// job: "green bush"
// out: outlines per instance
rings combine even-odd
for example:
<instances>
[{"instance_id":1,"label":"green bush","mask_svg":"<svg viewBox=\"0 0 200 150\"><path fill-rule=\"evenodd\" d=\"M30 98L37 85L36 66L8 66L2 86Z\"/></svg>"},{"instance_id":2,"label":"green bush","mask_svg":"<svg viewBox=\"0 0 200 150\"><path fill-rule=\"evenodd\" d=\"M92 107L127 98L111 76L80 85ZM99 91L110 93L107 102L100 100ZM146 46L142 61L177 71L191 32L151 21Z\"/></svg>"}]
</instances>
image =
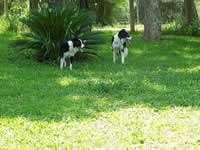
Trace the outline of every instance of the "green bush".
<instances>
[{"instance_id":1,"label":"green bush","mask_svg":"<svg viewBox=\"0 0 200 150\"><path fill-rule=\"evenodd\" d=\"M200 21L199 20L195 20L192 22L193 23L189 25L185 24L181 24L183 25L179 28L177 28L177 32L181 34L183 33L183 34L196 36L199 35L200 35Z\"/></svg>"},{"instance_id":2,"label":"green bush","mask_svg":"<svg viewBox=\"0 0 200 150\"><path fill-rule=\"evenodd\" d=\"M188 25L189 24L185 23L182 17L183 16L178 16L180 17L177 17L175 22L168 24L165 28L165 32L176 33L174 34L182 35L186 35L199 36L200 34L200 20L197 20L199 19L193 21L192 23Z\"/></svg>"},{"instance_id":3,"label":"green bush","mask_svg":"<svg viewBox=\"0 0 200 150\"><path fill-rule=\"evenodd\" d=\"M47 60L53 62L57 60L59 56L60 44L65 39L70 39L76 37L74 36L87 40L87 45L93 45L86 48L91 50L92 46L98 43L97 38L101 34L89 32L92 24L92 20L88 12L82 11L75 9L55 9L43 8L38 12L34 12L27 17L26 17L21 21L29 28L30 32L23 34L23 38L16 41L13 44L14 47L18 46L20 50L28 51L32 50L38 60L41 61ZM86 52L83 54L97 54L90 52ZM93 39L89 41L88 39Z\"/></svg>"},{"instance_id":4,"label":"green bush","mask_svg":"<svg viewBox=\"0 0 200 150\"><path fill-rule=\"evenodd\" d=\"M23 4L22 1L16 0L14 0L10 2L9 10L8 15L6 18L7 24L8 22L8 26L7 30L9 31L16 32L24 31L25 30L25 26L23 24L20 20L24 17L28 15L29 11L28 7L28 3L24 0Z\"/></svg>"},{"instance_id":5,"label":"green bush","mask_svg":"<svg viewBox=\"0 0 200 150\"><path fill-rule=\"evenodd\" d=\"M26 16L27 16L28 12L29 12L28 8L28 4L26 0L22 1L16 0L11 0L13 1L9 1L8 6L8 14L7 16L3 15L3 12L0 12L0 16L2 13L2 16L0 18L0 32L7 32L5 31L18 32L25 31L25 27L20 20L22 18ZM0 3L0 4L4 4L2 3Z\"/></svg>"}]
</instances>

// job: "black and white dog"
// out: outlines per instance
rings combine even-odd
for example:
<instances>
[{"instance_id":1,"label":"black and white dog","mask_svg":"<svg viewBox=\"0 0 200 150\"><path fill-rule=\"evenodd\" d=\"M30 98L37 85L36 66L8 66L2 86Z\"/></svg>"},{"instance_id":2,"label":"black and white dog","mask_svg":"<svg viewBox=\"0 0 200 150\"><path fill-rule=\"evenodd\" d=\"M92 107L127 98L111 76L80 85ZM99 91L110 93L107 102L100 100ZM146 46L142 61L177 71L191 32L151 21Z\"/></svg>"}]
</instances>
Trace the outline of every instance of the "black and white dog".
<instances>
[{"instance_id":1,"label":"black and white dog","mask_svg":"<svg viewBox=\"0 0 200 150\"><path fill-rule=\"evenodd\" d=\"M66 41L61 44L60 51L60 69L63 69L63 67L66 67L66 58L69 58L70 60L70 70L72 70L72 65L73 59L76 53L79 51L83 52L83 48L85 47L85 41L80 40L82 39L75 38L74 39L67 41Z\"/></svg>"},{"instance_id":2,"label":"black and white dog","mask_svg":"<svg viewBox=\"0 0 200 150\"><path fill-rule=\"evenodd\" d=\"M117 34L115 34L112 38L112 45L113 59L113 63L117 62L116 61L116 55L118 52L121 56L121 63L124 64L125 62L125 57L127 57L128 53L127 42L131 40L132 38L125 29L120 30Z\"/></svg>"}]
</instances>

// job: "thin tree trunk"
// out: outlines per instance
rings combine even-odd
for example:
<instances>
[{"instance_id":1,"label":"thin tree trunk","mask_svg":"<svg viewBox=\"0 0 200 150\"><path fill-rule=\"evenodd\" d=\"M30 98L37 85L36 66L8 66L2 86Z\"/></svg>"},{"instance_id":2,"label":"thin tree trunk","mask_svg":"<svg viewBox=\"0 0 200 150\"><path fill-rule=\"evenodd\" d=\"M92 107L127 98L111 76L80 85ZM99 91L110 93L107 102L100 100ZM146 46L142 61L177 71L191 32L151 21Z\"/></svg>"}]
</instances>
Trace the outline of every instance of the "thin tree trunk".
<instances>
[{"instance_id":1,"label":"thin tree trunk","mask_svg":"<svg viewBox=\"0 0 200 150\"><path fill-rule=\"evenodd\" d=\"M30 11L34 11L39 9L38 8L39 0L29 0L29 3Z\"/></svg>"},{"instance_id":2,"label":"thin tree trunk","mask_svg":"<svg viewBox=\"0 0 200 150\"><path fill-rule=\"evenodd\" d=\"M138 0L136 0L136 4L137 14L137 21L138 25L140 22L140 18L139 5L140 1Z\"/></svg>"},{"instance_id":3,"label":"thin tree trunk","mask_svg":"<svg viewBox=\"0 0 200 150\"><path fill-rule=\"evenodd\" d=\"M82 9L89 9L89 5L88 0L79 0L79 8Z\"/></svg>"},{"instance_id":4,"label":"thin tree trunk","mask_svg":"<svg viewBox=\"0 0 200 150\"><path fill-rule=\"evenodd\" d=\"M146 0L144 4L145 5L144 16L144 39L149 41L160 40L161 34L161 18L160 5L160 1L158 0Z\"/></svg>"},{"instance_id":5,"label":"thin tree trunk","mask_svg":"<svg viewBox=\"0 0 200 150\"><path fill-rule=\"evenodd\" d=\"M8 16L8 0L4 0L4 14L7 18Z\"/></svg>"},{"instance_id":6,"label":"thin tree trunk","mask_svg":"<svg viewBox=\"0 0 200 150\"><path fill-rule=\"evenodd\" d=\"M195 2L194 0L184 0L184 6L183 11L184 19L185 23L189 25L192 24L193 21L197 19L198 19L198 15L196 7Z\"/></svg>"},{"instance_id":7,"label":"thin tree trunk","mask_svg":"<svg viewBox=\"0 0 200 150\"><path fill-rule=\"evenodd\" d=\"M129 0L129 4L130 18L130 30L131 32L135 32L135 17L134 4L134 0Z\"/></svg>"},{"instance_id":8,"label":"thin tree trunk","mask_svg":"<svg viewBox=\"0 0 200 150\"><path fill-rule=\"evenodd\" d=\"M80 10L84 9L89 10L89 4L88 0L79 0L79 8ZM85 31L90 32L91 32L92 28L93 27L89 25L85 30Z\"/></svg>"},{"instance_id":9,"label":"thin tree trunk","mask_svg":"<svg viewBox=\"0 0 200 150\"><path fill-rule=\"evenodd\" d=\"M0 1L0 15L3 15L4 13L4 1Z\"/></svg>"},{"instance_id":10,"label":"thin tree trunk","mask_svg":"<svg viewBox=\"0 0 200 150\"><path fill-rule=\"evenodd\" d=\"M104 5L105 5L104 1L98 1L96 11L96 23L98 24L100 24L104 25L104 21L105 9Z\"/></svg>"},{"instance_id":11,"label":"thin tree trunk","mask_svg":"<svg viewBox=\"0 0 200 150\"><path fill-rule=\"evenodd\" d=\"M53 8L59 7L63 7L64 1L65 0L49 0L49 6Z\"/></svg>"},{"instance_id":12,"label":"thin tree trunk","mask_svg":"<svg viewBox=\"0 0 200 150\"><path fill-rule=\"evenodd\" d=\"M64 5L67 9L71 9L72 7L73 2L70 0L64 0Z\"/></svg>"},{"instance_id":13,"label":"thin tree trunk","mask_svg":"<svg viewBox=\"0 0 200 150\"><path fill-rule=\"evenodd\" d=\"M143 24L144 24L145 10L145 6L146 0L138 0L138 5L139 9L138 7L139 11L139 21Z\"/></svg>"}]
</instances>

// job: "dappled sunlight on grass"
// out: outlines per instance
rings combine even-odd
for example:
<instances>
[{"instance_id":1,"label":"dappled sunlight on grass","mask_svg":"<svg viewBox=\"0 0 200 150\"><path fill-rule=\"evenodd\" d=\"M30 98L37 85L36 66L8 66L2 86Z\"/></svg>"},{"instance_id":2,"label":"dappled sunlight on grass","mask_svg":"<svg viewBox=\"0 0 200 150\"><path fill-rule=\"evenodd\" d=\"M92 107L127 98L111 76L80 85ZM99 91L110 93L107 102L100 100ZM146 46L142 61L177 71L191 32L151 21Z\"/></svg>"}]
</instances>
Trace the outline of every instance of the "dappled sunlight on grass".
<instances>
[{"instance_id":1,"label":"dappled sunlight on grass","mask_svg":"<svg viewBox=\"0 0 200 150\"><path fill-rule=\"evenodd\" d=\"M199 59L200 59L200 54L199 56L198 53L197 49L194 51L195 50L191 51L191 48L187 47L184 49L183 47L182 51L178 51L180 52L176 51L176 55L177 53L178 55L184 57L182 58L194 60L196 59L196 60ZM197 55L195 55L196 53Z\"/></svg>"},{"instance_id":2,"label":"dappled sunlight on grass","mask_svg":"<svg viewBox=\"0 0 200 150\"><path fill-rule=\"evenodd\" d=\"M0 80L7 80L12 78L12 76L10 75L0 75Z\"/></svg>"},{"instance_id":3,"label":"dappled sunlight on grass","mask_svg":"<svg viewBox=\"0 0 200 150\"><path fill-rule=\"evenodd\" d=\"M74 95L73 97L72 95L72 99L75 101L77 101L81 99L82 98L78 95Z\"/></svg>"},{"instance_id":4,"label":"dappled sunlight on grass","mask_svg":"<svg viewBox=\"0 0 200 150\"><path fill-rule=\"evenodd\" d=\"M183 54L183 57L187 59L188 58L189 59L191 59L196 60L194 59L199 60L200 58L200 56L196 56L189 54Z\"/></svg>"},{"instance_id":5,"label":"dappled sunlight on grass","mask_svg":"<svg viewBox=\"0 0 200 150\"><path fill-rule=\"evenodd\" d=\"M136 48L133 50L129 50L129 54L138 55L142 55L144 52L140 49L136 49Z\"/></svg>"},{"instance_id":6,"label":"dappled sunlight on grass","mask_svg":"<svg viewBox=\"0 0 200 150\"><path fill-rule=\"evenodd\" d=\"M100 147L116 149L120 148L124 149L138 148L159 148L182 148L184 149L189 147L194 148L195 144L198 148L198 144L200 139L200 130L199 121L200 115L199 111L189 107L185 108L178 107L165 110L158 112L151 108L145 107L141 105L136 105L130 108L125 108L114 111L100 113L98 117L92 119L90 118L82 120L70 120L70 118L66 118L58 122L52 121L48 122L44 121L30 121L23 117L8 119L10 118L1 118L1 125L0 129L1 137L0 145L10 147L19 145L23 146L20 148L29 147L39 147L43 149L48 147L55 148L58 144L60 148L75 148L93 149L97 147Z\"/></svg>"},{"instance_id":7,"label":"dappled sunlight on grass","mask_svg":"<svg viewBox=\"0 0 200 150\"><path fill-rule=\"evenodd\" d=\"M41 64L20 57L19 61L8 61L8 42L5 37L2 51L0 57L2 57L0 65L0 116L0 147L26 149L30 148L53 149L92 149L98 148L113 149L152 149L150 148L183 149L199 149L200 137L200 103L199 99L200 95L200 86L199 77L200 67L199 38L195 38L179 36L167 35L159 42L147 43L141 40L141 34L135 32L133 44L129 45L129 54L125 65L121 65L119 59L116 64L112 64L112 55L110 43L112 32L105 32L105 38L110 44L101 45L100 58L89 62L79 63L75 62L73 71L69 71L68 68L61 71L58 66L53 65ZM0 34L0 41L4 38ZM5 53L7 57L3 57Z\"/></svg>"},{"instance_id":8,"label":"dappled sunlight on grass","mask_svg":"<svg viewBox=\"0 0 200 150\"><path fill-rule=\"evenodd\" d=\"M152 89L160 92L164 92L168 90L167 89L166 85L162 85L157 83L153 83L148 80L143 80L142 83L146 86L150 88L148 89Z\"/></svg>"},{"instance_id":9,"label":"dappled sunlight on grass","mask_svg":"<svg viewBox=\"0 0 200 150\"><path fill-rule=\"evenodd\" d=\"M194 66L182 68L179 68L175 69L169 68L169 71L171 71L179 73L199 73L200 71L200 66L198 65L199 66Z\"/></svg>"},{"instance_id":10,"label":"dappled sunlight on grass","mask_svg":"<svg viewBox=\"0 0 200 150\"><path fill-rule=\"evenodd\" d=\"M68 77L64 77L60 79L59 78L58 83L62 86L69 86L71 84L76 82L76 80L77 79Z\"/></svg>"}]
</instances>

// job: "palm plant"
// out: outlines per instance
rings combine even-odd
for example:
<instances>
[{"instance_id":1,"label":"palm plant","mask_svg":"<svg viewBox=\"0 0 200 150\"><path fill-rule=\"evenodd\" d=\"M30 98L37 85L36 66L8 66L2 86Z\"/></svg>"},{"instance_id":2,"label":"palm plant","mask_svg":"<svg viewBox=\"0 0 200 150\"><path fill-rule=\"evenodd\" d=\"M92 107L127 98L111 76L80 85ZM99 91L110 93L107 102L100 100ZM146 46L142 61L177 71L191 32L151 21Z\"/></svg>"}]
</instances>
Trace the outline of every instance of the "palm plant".
<instances>
[{"instance_id":1,"label":"palm plant","mask_svg":"<svg viewBox=\"0 0 200 150\"><path fill-rule=\"evenodd\" d=\"M70 39L74 37L84 38L84 40L87 40L87 45L86 49L88 50L92 48L96 44L99 42L98 38L100 34L98 33L94 33L88 30L92 24L92 20L91 16L88 12L82 11L75 9L54 9L44 8L38 12L34 12L27 17L21 20L29 29L30 33L24 33L22 39L15 41L13 45L18 47L22 50L34 50L36 53L37 59L41 61L47 60L54 61L59 57L60 43L65 39ZM91 55L91 54L95 55L97 53L91 52L86 52L82 55ZM89 41L88 39L93 39Z\"/></svg>"}]
</instances>

